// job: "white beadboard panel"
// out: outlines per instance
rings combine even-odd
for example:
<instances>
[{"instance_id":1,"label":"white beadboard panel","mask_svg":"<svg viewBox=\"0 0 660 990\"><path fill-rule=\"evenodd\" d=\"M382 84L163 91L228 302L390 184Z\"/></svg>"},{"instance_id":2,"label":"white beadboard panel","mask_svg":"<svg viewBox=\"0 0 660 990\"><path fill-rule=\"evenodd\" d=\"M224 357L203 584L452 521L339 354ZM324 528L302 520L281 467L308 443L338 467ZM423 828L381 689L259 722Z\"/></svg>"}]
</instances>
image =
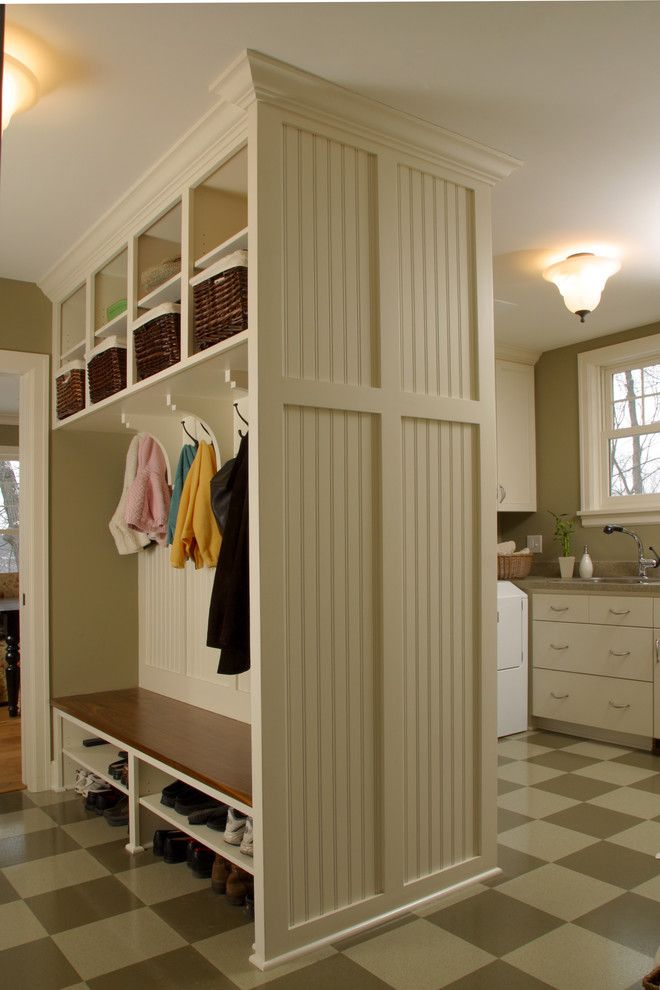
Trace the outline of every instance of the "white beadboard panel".
<instances>
[{"instance_id":1,"label":"white beadboard panel","mask_svg":"<svg viewBox=\"0 0 660 990\"><path fill-rule=\"evenodd\" d=\"M284 124L283 157L284 206L283 221L283 373L285 377L358 385L378 386L377 295L377 228L375 156L351 145L312 133L289 124Z\"/></svg>"},{"instance_id":2,"label":"white beadboard panel","mask_svg":"<svg viewBox=\"0 0 660 990\"><path fill-rule=\"evenodd\" d=\"M183 571L172 568L169 562L169 549L157 546L153 546L140 552L138 556L139 608L139 642L140 664L151 668L178 673L186 673L186 600L185 575Z\"/></svg>"},{"instance_id":3,"label":"white beadboard panel","mask_svg":"<svg viewBox=\"0 0 660 990\"><path fill-rule=\"evenodd\" d=\"M461 398L476 398L476 300L474 206L473 190L400 163L398 168L399 282L399 306L401 385L404 391Z\"/></svg>"},{"instance_id":4,"label":"white beadboard panel","mask_svg":"<svg viewBox=\"0 0 660 990\"><path fill-rule=\"evenodd\" d=\"M479 808L474 805L478 786L479 688L478 672L480 559L478 488L478 437L475 425L404 418L402 425L403 503L402 526L403 577L403 669L405 762L404 779L405 880L409 882L463 862L476 854Z\"/></svg>"},{"instance_id":5,"label":"white beadboard panel","mask_svg":"<svg viewBox=\"0 0 660 990\"><path fill-rule=\"evenodd\" d=\"M201 568L197 571L191 564L187 564L185 569L186 579L186 608L187 676L200 680L220 684L237 689L237 677L233 675L218 675L219 651L206 646L206 641L210 598L216 571L215 568Z\"/></svg>"},{"instance_id":6,"label":"white beadboard panel","mask_svg":"<svg viewBox=\"0 0 660 990\"><path fill-rule=\"evenodd\" d=\"M381 760L380 693L381 688L380 597L380 516L377 483L379 427L377 418L367 414L291 406L285 408L285 558L284 563L287 702L287 790L289 829L289 865L290 925L295 925L368 898L381 889L380 838Z\"/></svg>"}]
</instances>

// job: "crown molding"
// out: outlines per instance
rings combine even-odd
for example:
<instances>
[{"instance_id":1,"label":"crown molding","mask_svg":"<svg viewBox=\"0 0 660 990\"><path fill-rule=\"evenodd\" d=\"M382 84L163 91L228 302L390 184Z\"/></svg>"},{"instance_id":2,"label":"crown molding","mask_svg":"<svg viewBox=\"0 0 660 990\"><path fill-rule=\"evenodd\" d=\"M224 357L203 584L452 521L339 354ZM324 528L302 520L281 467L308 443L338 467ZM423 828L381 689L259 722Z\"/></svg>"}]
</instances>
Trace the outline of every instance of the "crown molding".
<instances>
[{"instance_id":1,"label":"crown molding","mask_svg":"<svg viewBox=\"0 0 660 990\"><path fill-rule=\"evenodd\" d=\"M504 344L500 344L495 342L495 356L497 360L501 360L530 365L535 365L541 356L542 352L538 352L521 348L516 346Z\"/></svg>"},{"instance_id":2,"label":"crown molding","mask_svg":"<svg viewBox=\"0 0 660 990\"><path fill-rule=\"evenodd\" d=\"M219 99L245 109L256 99L294 112L313 113L314 117L332 125L351 129L368 138L410 154L417 150L442 165L461 169L475 179L492 185L504 178L522 164L520 160L457 134L421 118L356 93L329 81L252 50L247 50L213 83L212 90Z\"/></svg>"}]
</instances>

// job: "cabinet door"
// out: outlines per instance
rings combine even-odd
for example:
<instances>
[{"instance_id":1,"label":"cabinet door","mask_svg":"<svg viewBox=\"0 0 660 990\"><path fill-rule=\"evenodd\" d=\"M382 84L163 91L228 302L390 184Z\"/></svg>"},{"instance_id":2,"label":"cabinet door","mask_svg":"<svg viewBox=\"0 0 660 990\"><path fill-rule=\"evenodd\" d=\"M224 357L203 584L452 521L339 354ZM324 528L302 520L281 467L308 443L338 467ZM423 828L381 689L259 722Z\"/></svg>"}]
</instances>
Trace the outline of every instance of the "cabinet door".
<instances>
[{"instance_id":1,"label":"cabinet door","mask_svg":"<svg viewBox=\"0 0 660 990\"><path fill-rule=\"evenodd\" d=\"M536 499L535 421L534 400L534 366L504 361L496 361L496 423L497 427L498 511L535 511L537 506Z\"/></svg>"}]
</instances>

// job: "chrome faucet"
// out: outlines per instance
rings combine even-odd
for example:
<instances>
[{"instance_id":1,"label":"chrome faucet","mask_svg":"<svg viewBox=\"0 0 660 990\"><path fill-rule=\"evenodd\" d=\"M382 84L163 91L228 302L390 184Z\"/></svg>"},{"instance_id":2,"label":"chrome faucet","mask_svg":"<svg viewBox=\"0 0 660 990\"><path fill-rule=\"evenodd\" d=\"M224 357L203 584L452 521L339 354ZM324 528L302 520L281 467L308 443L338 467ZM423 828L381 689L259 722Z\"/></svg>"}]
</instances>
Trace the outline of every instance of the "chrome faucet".
<instances>
[{"instance_id":1,"label":"chrome faucet","mask_svg":"<svg viewBox=\"0 0 660 990\"><path fill-rule=\"evenodd\" d=\"M604 534L610 535L615 532L619 532L628 535L634 539L637 545L638 555L638 575L642 580L647 580L646 570L650 568L658 568L660 565L660 557L655 549L651 545L648 549L654 553L654 559L644 557L644 548L642 543L638 536L633 532L621 526L614 524L606 524L603 529Z\"/></svg>"}]
</instances>

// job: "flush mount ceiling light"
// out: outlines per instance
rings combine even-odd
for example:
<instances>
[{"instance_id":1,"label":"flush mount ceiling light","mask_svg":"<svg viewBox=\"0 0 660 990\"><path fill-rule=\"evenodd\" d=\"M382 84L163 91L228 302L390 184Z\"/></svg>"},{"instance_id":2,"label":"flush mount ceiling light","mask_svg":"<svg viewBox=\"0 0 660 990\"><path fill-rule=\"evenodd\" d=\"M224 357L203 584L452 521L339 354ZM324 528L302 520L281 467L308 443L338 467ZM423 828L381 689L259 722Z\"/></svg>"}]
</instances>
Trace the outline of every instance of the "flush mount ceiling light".
<instances>
[{"instance_id":1,"label":"flush mount ceiling light","mask_svg":"<svg viewBox=\"0 0 660 990\"><path fill-rule=\"evenodd\" d=\"M31 71L22 62L5 52L3 64L2 87L2 131L4 132L14 114L28 109L36 103L39 90L37 80Z\"/></svg>"},{"instance_id":2,"label":"flush mount ceiling light","mask_svg":"<svg viewBox=\"0 0 660 990\"><path fill-rule=\"evenodd\" d=\"M582 252L571 255L564 260L550 266L543 274L544 279L557 285L567 308L584 322L585 316L594 310L598 304L607 279L621 268L621 264L617 259L600 257L588 252Z\"/></svg>"}]
</instances>

